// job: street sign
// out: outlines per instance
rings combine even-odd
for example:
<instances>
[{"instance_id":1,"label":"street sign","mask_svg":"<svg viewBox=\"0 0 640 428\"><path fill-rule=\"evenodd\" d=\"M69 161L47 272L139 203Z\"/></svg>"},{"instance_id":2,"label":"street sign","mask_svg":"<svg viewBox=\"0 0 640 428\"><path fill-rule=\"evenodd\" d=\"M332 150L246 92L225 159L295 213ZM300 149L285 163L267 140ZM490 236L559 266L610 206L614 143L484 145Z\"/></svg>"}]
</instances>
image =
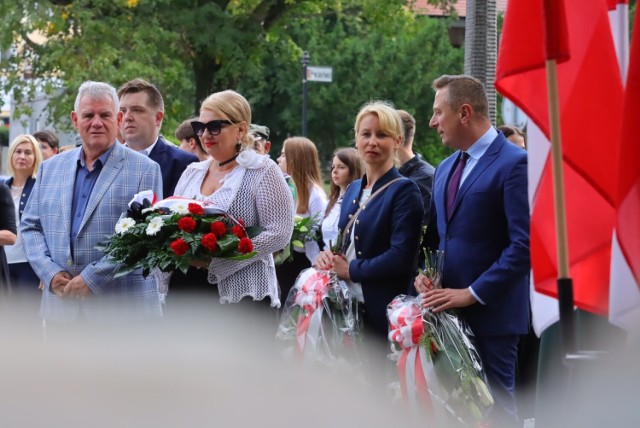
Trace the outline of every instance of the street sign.
<instances>
[{"instance_id":1,"label":"street sign","mask_svg":"<svg viewBox=\"0 0 640 428\"><path fill-rule=\"evenodd\" d=\"M328 83L332 82L332 67L312 66L307 66L307 74L306 76L308 81L324 82L328 82Z\"/></svg>"}]
</instances>

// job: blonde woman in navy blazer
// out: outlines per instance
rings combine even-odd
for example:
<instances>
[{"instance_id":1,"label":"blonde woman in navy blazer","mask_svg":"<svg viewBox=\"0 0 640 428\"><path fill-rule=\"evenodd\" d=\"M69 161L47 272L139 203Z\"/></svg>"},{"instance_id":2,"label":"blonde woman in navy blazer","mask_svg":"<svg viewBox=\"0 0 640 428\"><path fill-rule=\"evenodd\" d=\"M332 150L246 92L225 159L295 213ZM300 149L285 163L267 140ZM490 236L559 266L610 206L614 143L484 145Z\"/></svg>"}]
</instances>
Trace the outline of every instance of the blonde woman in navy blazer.
<instances>
[{"instance_id":1,"label":"blonde woman in navy blazer","mask_svg":"<svg viewBox=\"0 0 640 428\"><path fill-rule=\"evenodd\" d=\"M354 181L347 190L344 197L339 224L340 230L344 230L352 217L363 207L342 245L342 254L334 254L329 250L323 251L316 260L316 266L321 269L332 269L342 279L347 281L357 298L364 302L363 320L368 333L372 332L381 339L387 336L386 306L397 295L405 292L415 276L423 207L419 189L413 181L400 175L394 165L396 151L402 142L402 124L399 115L391 104L383 101L372 101L361 108L355 123L356 146L365 163L365 176L360 180ZM365 200L368 194L372 195L385 184L394 181L369 203Z\"/></svg>"}]
</instances>

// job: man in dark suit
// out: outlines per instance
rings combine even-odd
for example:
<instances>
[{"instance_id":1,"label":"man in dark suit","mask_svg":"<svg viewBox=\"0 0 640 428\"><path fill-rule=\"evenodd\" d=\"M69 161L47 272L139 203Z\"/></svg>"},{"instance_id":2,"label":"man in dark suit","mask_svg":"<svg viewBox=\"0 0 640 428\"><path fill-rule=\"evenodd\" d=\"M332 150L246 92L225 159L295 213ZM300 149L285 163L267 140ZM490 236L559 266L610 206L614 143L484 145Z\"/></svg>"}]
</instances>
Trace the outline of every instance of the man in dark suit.
<instances>
[{"instance_id":1,"label":"man in dark suit","mask_svg":"<svg viewBox=\"0 0 640 428\"><path fill-rule=\"evenodd\" d=\"M424 160L419 154L415 153L412 149L416 126L416 121L414 117L404 110L398 110L403 126L403 141L397 151L397 157L401 165L398 169L401 175L411 179L418 185L422 197L424 210L423 227L428 224L430 217L433 178L435 170L433 166Z\"/></svg>"},{"instance_id":2,"label":"man in dark suit","mask_svg":"<svg viewBox=\"0 0 640 428\"><path fill-rule=\"evenodd\" d=\"M162 96L157 88L150 83L138 78L126 83L119 88L118 95L120 102L120 110L124 115L121 128L121 134L127 146L132 149L146 155L160 165L162 177L164 197L172 196L177 183L181 175L188 165L199 160L195 155L181 150L173 144L164 140L159 134L164 116L164 104Z\"/></svg>"},{"instance_id":3,"label":"man in dark suit","mask_svg":"<svg viewBox=\"0 0 640 428\"><path fill-rule=\"evenodd\" d=\"M482 360L495 401L489 420L497 426L515 426L519 424L514 396L518 336L527 332L529 324L529 306L527 276L530 268L529 247L529 210L527 198L527 152L509 142L491 124L488 113L488 102L483 84L472 76L444 76L435 80L433 86L436 92L430 126L436 129L445 145L457 151L439 165L435 172L432 205L432 219L426 235L429 248L444 250L443 289L428 289L423 276L419 275L415 282L417 290L423 294L422 305L437 312L457 307L475 335L473 340Z\"/></svg>"}]
</instances>

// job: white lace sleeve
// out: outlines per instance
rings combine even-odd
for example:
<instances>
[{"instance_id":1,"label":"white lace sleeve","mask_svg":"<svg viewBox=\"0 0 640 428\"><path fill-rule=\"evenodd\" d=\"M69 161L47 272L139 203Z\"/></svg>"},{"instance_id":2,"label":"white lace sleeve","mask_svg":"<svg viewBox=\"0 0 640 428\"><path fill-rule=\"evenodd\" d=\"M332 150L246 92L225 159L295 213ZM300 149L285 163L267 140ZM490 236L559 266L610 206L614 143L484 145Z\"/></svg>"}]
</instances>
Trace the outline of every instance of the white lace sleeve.
<instances>
[{"instance_id":1,"label":"white lace sleeve","mask_svg":"<svg viewBox=\"0 0 640 428\"><path fill-rule=\"evenodd\" d=\"M234 213L248 220L248 224L251 225L251 216L257 220L255 224L263 228L262 232L253 238L254 248L258 253L258 257L267 264L271 258L271 254L283 248L289 243L293 229L294 216L293 199L290 191L278 167L273 161L269 161L264 167L247 171L244 178L245 182L232 205ZM242 261L232 261L221 259L214 259L209 266L209 281L218 283L234 273L255 262L254 258Z\"/></svg>"}]
</instances>

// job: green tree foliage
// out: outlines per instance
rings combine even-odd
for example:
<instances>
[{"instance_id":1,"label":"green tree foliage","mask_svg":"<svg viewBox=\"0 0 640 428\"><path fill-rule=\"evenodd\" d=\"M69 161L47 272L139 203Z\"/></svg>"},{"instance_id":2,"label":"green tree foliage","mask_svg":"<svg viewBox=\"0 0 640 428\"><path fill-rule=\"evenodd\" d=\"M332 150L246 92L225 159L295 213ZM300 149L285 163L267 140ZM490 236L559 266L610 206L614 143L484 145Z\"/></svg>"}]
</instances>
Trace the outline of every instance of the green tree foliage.
<instances>
[{"instance_id":1,"label":"green tree foliage","mask_svg":"<svg viewBox=\"0 0 640 428\"><path fill-rule=\"evenodd\" d=\"M320 145L322 158L328 159L333 148L350 144L353 137L352 124L359 105L372 98L385 98L416 115L418 121L417 146L434 164L446 154L434 132L427 130L433 98L430 84L435 76L445 73L460 73L463 53L449 45L445 22L415 16L406 9L404 0L159 0L0 0L0 24L5 30L0 35L0 48L4 51L13 46L13 56L1 60L0 69L5 77L4 86L18 101L33 99L36 88L54 96L49 111L62 127L72 108L77 88L85 79L107 81L117 86L135 77L142 77L155 83L164 94L166 112L163 133L171 136L177 124L196 112L200 101L213 91L236 87L253 105L255 121L273 128L273 141L277 146L288 135L299 134L301 119L301 67L299 62L303 49L311 52L313 65L328 65L334 68L334 82L330 84L312 83L309 87L309 136Z\"/></svg>"}]
</instances>

